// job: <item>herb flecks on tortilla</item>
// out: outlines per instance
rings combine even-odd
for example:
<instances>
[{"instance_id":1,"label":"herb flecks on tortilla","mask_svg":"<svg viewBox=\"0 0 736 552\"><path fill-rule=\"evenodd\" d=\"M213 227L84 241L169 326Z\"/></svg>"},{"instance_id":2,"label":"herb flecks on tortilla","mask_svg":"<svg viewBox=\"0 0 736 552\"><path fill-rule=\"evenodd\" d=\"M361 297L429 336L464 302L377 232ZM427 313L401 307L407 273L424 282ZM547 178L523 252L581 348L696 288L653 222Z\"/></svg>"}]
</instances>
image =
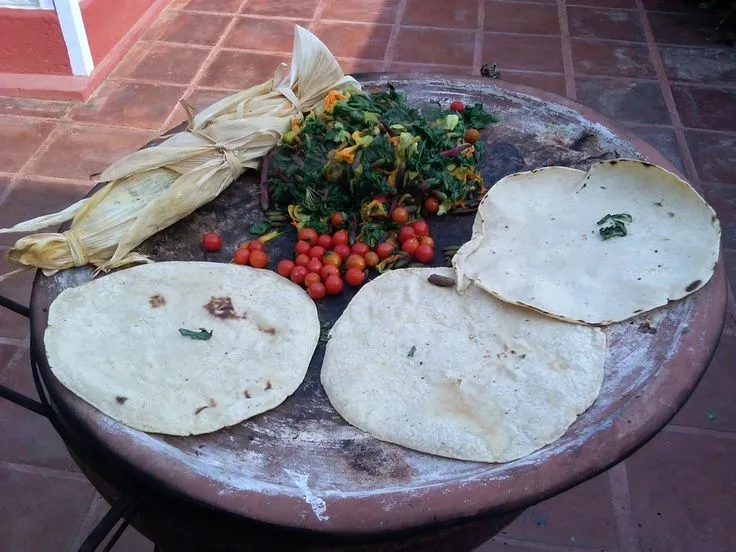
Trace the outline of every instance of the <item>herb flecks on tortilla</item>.
<instances>
[{"instance_id":1,"label":"herb flecks on tortilla","mask_svg":"<svg viewBox=\"0 0 736 552\"><path fill-rule=\"evenodd\" d=\"M179 329L180 334L184 337L188 337L195 340L208 340L212 337L213 331L211 330L209 331L203 328L200 328L199 332L190 330L183 328Z\"/></svg>"},{"instance_id":2,"label":"herb flecks on tortilla","mask_svg":"<svg viewBox=\"0 0 736 552\"><path fill-rule=\"evenodd\" d=\"M598 230L603 240L607 240L616 237L623 237L627 235L627 229L624 223L631 223L634 219L627 213L620 213L616 214L607 214L597 222L598 226L609 223Z\"/></svg>"}]
</instances>

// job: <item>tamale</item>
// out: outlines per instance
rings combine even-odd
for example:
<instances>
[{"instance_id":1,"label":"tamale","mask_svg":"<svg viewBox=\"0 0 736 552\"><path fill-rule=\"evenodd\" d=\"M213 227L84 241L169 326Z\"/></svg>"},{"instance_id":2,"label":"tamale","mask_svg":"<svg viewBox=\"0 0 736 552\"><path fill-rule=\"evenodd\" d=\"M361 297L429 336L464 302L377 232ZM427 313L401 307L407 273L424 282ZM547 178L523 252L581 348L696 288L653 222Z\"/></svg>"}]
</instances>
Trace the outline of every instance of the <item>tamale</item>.
<instances>
[{"instance_id":1,"label":"tamale","mask_svg":"<svg viewBox=\"0 0 736 552\"><path fill-rule=\"evenodd\" d=\"M107 184L95 193L58 213L41 216L6 229L0 229L0 233L39 231L72 220L70 229L62 233L40 233L20 238L6 256L8 264L21 269L40 268L47 276L64 269L91 264L104 271L149 261L146 257L134 251L143 241L181 219L215 198L247 169L258 168L263 157L281 141L294 119L299 119L322 103L329 91L361 87L354 78L345 75L329 49L314 34L296 25L290 71L284 63L280 64L269 81L225 98L196 114L183 102L190 120L186 130L169 136L158 145L135 152L119 160L94 179Z\"/></svg>"}]
</instances>

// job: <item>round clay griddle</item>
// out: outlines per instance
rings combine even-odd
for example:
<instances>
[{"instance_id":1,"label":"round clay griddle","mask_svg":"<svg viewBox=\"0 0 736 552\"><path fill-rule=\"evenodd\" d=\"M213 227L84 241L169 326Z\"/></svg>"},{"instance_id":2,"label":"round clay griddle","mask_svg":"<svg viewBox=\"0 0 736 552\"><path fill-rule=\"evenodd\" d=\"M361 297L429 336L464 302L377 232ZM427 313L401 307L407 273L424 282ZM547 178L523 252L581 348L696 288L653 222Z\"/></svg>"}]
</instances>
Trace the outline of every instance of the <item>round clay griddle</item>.
<instances>
[{"instance_id":1,"label":"round clay griddle","mask_svg":"<svg viewBox=\"0 0 736 552\"><path fill-rule=\"evenodd\" d=\"M65 271L51 278L37 276L32 297L32 344L40 361L40 372L53 403L73 418L91 440L101 444L123 462L161 482L168 489L219 510L276 525L331 534L376 534L519 510L577 484L626 457L655 434L673 416L692 391L707 366L722 330L726 304L724 265L719 261L713 279L699 292L656 311L605 329L609 345L603 388L594 405L579 417L562 438L528 457L505 464L472 463L431 456L377 440L344 422L330 405L318 380L324 345L316 351L305 380L296 393L276 409L235 426L206 435L183 438L141 433L113 421L62 387L48 368L43 341L49 305L63 289L89 281L93 271L88 267ZM361 78L366 90L392 82L417 108L434 101L481 102L501 120L483 137L486 147L482 170L488 186L509 173L556 164L586 169L595 161L620 157L643 159L676 171L666 159L622 127L569 100L524 87L485 79L371 75ZM261 221L256 174L249 173L230 186L219 198L144 243L138 250L157 260L204 260L228 262L235 246L247 240L250 223ZM429 223L439 247L462 244L471 234L472 215L431 218ZM321 323L335 321L353 294L318 303ZM222 233L228 246L216 254L204 254L200 244L201 235L209 230ZM293 251L293 232L268 246L273 265Z\"/></svg>"}]
</instances>

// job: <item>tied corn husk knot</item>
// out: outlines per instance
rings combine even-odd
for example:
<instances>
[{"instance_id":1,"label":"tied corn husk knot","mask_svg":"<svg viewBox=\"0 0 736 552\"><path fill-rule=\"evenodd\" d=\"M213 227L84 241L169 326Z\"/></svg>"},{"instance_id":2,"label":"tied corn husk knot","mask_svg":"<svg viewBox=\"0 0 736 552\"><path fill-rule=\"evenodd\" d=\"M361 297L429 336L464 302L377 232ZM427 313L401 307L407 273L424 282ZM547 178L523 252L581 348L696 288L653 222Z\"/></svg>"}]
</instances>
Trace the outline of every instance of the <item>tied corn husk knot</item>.
<instances>
[{"instance_id":1,"label":"tied corn husk knot","mask_svg":"<svg viewBox=\"0 0 736 552\"><path fill-rule=\"evenodd\" d=\"M48 276L65 269L91 264L104 271L152 261L134 251L143 241L185 217L215 198L248 169L257 169L265 155L280 142L294 120L303 120L304 114L320 107L329 91L361 87L352 77L345 75L333 55L319 39L302 27L296 26L290 72L284 63L279 64L272 79L223 99L196 114L191 106L182 101L188 121L186 130L170 135L158 145L135 152L117 161L94 179L107 184L93 195L78 202L58 213L41 216L6 229L0 229L0 233L37 231L72 220L70 229L62 233L40 233L20 238L6 256L8 264L21 269L39 268Z\"/></svg>"}]
</instances>

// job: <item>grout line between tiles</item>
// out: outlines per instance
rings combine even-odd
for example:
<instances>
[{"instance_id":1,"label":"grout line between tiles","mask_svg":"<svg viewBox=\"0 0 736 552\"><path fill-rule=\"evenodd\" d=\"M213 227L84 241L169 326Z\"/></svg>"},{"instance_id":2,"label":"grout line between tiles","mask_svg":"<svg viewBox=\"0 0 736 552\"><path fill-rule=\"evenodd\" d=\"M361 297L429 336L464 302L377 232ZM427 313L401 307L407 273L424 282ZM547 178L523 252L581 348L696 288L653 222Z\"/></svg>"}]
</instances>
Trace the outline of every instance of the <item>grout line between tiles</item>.
<instances>
[{"instance_id":1,"label":"grout line between tiles","mask_svg":"<svg viewBox=\"0 0 736 552\"><path fill-rule=\"evenodd\" d=\"M632 516L630 490L625 462L621 462L609 470L608 475L611 498L612 510L619 548L623 552L638 552L640 548Z\"/></svg>"},{"instance_id":2,"label":"grout line between tiles","mask_svg":"<svg viewBox=\"0 0 736 552\"><path fill-rule=\"evenodd\" d=\"M398 37L401 29L401 23L404 17L407 8L408 0L399 0L393 24L387 43L381 70L384 72L388 72L394 59L398 41Z\"/></svg>"},{"instance_id":3,"label":"grout line between tiles","mask_svg":"<svg viewBox=\"0 0 736 552\"><path fill-rule=\"evenodd\" d=\"M574 67L572 53L572 44L569 29L569 24L567 14L566 0L557 0L559 24L561 33L561 43L566 93L567 97L573 99L577 98L574 74Z\"/></svg>"},{"instance_id":4,"label":"grout line between tiles","mask_svg":"<svg viewBox=\"0 0 736 552\"><path fill-rule=\"evenodd\" d=\"M6 377L7 377L10 371L7 367L15 367L16 363L24 356L29 349L29 345L26 340L7 338L1 338L0 345L12 345L18 347L11 356L4 369L0 370L0 383L7 385ZM19 342L23 345L17 345L9 342ZM4 342L8 340L8 343Z\"/></svg>"},{"instance_id":5,"label":"grout line between tiles","mask_svg":"<svg viewBox=\"0 0 736 552\"><path fill-rule=\"evenodd\" d=\"M686 172L689 178L695 181L699 179L692 156L688 146L682 124L665 70L663 62L654 38L653 32L642 0L635 0L639 13L642 26L644 30L652 61L656 72L664 102L673 125L676 138Z\"/></svg>"},{"instance_id":6,"label":"grout line between tiles","mask_svg":"<svg viewBox=\"0 0 736 552\"><path fill-rule=\"evenodd\" d=\"M736 433L730 431L713 429L700 428L677 425L670 424L664 428L665 432L709 437L728 440L736 440Z\"/></svg>"},{"instance_id":7,"label":"grout line between tiles","mask_svg":"<svg viewBox=\"0 0 736 552\"><path fill-rule=\"evenodd\" d=\"M474 53L472 65L472 71L473 75L479 75L482 64L484 33L483 33L485 22L485 0L478 0L477 23L477 28L475 34Z\"/></svg>"},{"instance_id":8,"label":"grout line between tiles","mask_svg":"<svg viewBox=\"0 0 736 552\"><path fill-rule=\"evenodd\" d=\"M519 548L544 552L591 552L595 551L610 552L614 551L607 551L603 548L593 548L585 547L585 548L561 545L557 545L525 540L504 536L496 536L490 541L496 544L504 543L501 546L510 545Z\"/></svg>"},{"instance_id":9,"label":"grout line between tiles","mask_svg":"<svg viewBox=\"0 0 736 552\"><path fill-rule=\"evenodd\" d=\"M322 15L326 6L327 0L319 0L319 1L311 19L308 29L312 32L316 25L320 23Z\"/></svg>"},{"instance_id":10,"label":"grout line between tiles","mask_svg":"<svg viewBox=\"0 0 736 552\"><path fill-rule=\"evenodd\" d=\"M52 468L43 467L0 460L0 468L47 477L54 477L62 479L66 479L89 483L85 475L80 472L75 472Z\"/></svg>"}]
</instances>

